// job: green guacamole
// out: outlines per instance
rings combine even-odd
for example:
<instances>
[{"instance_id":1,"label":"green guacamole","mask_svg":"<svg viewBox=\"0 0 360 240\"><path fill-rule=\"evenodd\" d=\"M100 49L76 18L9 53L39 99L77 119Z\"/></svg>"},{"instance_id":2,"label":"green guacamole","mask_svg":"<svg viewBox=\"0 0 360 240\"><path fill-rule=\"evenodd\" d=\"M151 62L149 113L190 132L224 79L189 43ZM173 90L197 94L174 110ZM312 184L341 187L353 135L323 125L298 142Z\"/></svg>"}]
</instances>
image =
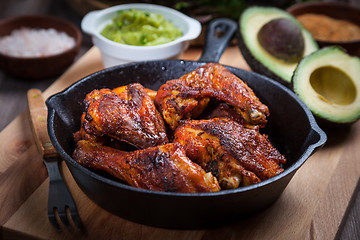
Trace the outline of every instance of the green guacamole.
<instances>
[{"instance_id":1,"label":"green guacamole","mask_svg":"<svg viewBox=\"0 0 360 240\"><path fill-rule=\"evenodd\" d=\"M151 46L163 44L174 40L182 36L182 32L173 23L166 20L163 15L140 10L130 9L128 10L123 10L118 12L116 17L113 18L113 22L104 28L101 33L103 36L113 41L129 45L144 46Z\"/></svg>"}]
</instances>

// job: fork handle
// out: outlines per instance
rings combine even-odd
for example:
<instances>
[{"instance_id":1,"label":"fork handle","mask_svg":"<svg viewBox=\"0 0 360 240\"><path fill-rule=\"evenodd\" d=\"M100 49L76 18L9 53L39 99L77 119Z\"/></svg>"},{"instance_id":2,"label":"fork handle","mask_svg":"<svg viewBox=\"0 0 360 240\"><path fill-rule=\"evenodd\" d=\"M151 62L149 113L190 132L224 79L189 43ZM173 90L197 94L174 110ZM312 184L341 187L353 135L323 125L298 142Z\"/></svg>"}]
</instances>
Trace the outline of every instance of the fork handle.
<instances>
[{"instance_id":1,"label":"fork handle","mask_svg":"<svg viewBox=\"0 0 360 240\"><path fill-rule=\"evenodd\" d=\"M30 116L31 124L35 142L40 153L42 157L45 161L51 160L54 161L58 161L57 157L58 153L52 144L49 137L47 129L47 108L45 104L45 100L40 90L38 89L31 89L27 92L27 96Z\"/></svg>"},{"instance_id":2,"label":"fork handle","mask_svg":"<svg viewBox=\"0 0 360 240\"><path fill-rule=\"evenodd\" d=\"M63 181L63 179L60 172L58 159L56 158L54 159L46 159L49 161L44 161L44 163L47 169L49 177L49 180L50 182Z\"/></svg>"}]
</instances>

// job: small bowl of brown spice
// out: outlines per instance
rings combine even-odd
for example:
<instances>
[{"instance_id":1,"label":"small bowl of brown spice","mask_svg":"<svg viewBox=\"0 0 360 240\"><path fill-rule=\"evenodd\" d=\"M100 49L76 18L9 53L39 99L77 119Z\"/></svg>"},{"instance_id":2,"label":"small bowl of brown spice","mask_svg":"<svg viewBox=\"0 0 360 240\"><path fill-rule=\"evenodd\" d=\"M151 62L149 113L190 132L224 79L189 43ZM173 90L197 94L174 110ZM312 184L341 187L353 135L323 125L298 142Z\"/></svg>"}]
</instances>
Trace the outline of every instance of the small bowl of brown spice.
<instances>
[{"instance_id":1,"label":"small bowl of brown spice","mask_svg":"<svg viewBox=\"0 0 360 240\"><path fill-rule=\"evenodd\" d=\"M287 12L295 16L298 20L313 36L321 48L322 47L333 45L337 45L343 47L350 55L360 56L360 8L346 3L334 2L308 2L306 3L302 3L296 4L287 9Z\"/></svg>"}]
</instances>

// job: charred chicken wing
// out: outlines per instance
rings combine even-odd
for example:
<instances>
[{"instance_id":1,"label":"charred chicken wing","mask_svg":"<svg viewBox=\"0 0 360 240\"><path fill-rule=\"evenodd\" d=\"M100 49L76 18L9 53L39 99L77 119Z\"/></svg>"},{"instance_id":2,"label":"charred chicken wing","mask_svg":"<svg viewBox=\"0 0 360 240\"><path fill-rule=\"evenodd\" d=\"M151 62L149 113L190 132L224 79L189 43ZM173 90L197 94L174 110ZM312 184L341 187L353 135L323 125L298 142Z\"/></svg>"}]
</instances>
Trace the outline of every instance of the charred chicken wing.
<instances>
[{"instance_id":1,"label":"charred chicken wing","mask_svg":"<svg viewBox=\"0 0 360 240\"><path fill-rule=\"evenodd\" d=\"M163 85L159 89L156 96L155 101L166 123L174 130L178 125L179 120L186 119L195 118L202 113L211 97L223 101L235 108L248 124L265 126L266 118L269 114L267 106L261 103L252 90L241 80L220 64L214 63L208 63L183 76L178 79L168 81Z\"/></svg>"},{"instance_id":2,"label":"charred chicken wing","mask_svg":"<svg viewBox=\"0 0 360 240\"><path fill-rule=\"evenodd\" d=\"M85 111L82 117L82 123L81 128L77 136L87 134L92 135L97 137L108 136L115 139L126 142L140 149L146 148L168 143L165 126L164 122L144 87L141 84L135 83L112 90L108 89L95 90L88 94L84 101Z\"/></svg>"},{"instance_id":3,"label":"charred chicken wing","mask_svg":"<svg viewBox=\"0 0 360 240\"><path fill-rule=\"evenodd\" d=\"M178 192L192 193L197 192L212 192L220 190L217 180L210 172L206 173L201 167L190 160L185 154L185 152L181 145L177 143L173 143L130 152L126 152L84 140L80 140L73 154L74 159L84 166L92 169L104 171L126 182L130 185L139 188L157 191Z\"/></svg>"},{"instance_id":4,"label":"charred chicken wing","mask_svg":"<svg viewBox=\"0 0 360 240\"><path fill-rule=\"evenodd\" d=\"M227 119L214 118L210 120L191 120L185 121L176 129L174 142L178 142L184 146L186 154L189 158L203 167L206 172L212 172L218 179L220 186L225 189L234 188L253 184L277 175L283 171L279 163L286 163L285 157L278 152L271 144L266 135L262 135L257 131L249 129L234 121Z\"/></svg>"}]
</instances>

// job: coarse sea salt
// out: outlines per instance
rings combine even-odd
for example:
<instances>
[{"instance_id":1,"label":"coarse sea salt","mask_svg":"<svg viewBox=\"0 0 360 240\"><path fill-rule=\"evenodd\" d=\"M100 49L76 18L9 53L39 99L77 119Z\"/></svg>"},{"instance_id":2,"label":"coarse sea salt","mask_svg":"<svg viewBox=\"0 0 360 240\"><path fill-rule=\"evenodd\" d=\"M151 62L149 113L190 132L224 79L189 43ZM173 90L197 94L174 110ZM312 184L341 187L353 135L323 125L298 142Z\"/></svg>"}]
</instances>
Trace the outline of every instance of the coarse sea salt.
<instances>
[{"instance_id":1,"label":"coarse sea salt","mask_svg":"<svg viewBox=\"0 0 360 240\"><path fill-rule=\"evenodd\" d=\"M46 29L38 28L33 28L23 27L18 29L13 30L10 35L4 36L0 38L0 53L10 56L15 57L22 57L26 58L33 57L42 57L54 55L61 53L71 48L75 45L75 39L64 32L58 31L53 28Z\"/></svg>"}]
</instances>

